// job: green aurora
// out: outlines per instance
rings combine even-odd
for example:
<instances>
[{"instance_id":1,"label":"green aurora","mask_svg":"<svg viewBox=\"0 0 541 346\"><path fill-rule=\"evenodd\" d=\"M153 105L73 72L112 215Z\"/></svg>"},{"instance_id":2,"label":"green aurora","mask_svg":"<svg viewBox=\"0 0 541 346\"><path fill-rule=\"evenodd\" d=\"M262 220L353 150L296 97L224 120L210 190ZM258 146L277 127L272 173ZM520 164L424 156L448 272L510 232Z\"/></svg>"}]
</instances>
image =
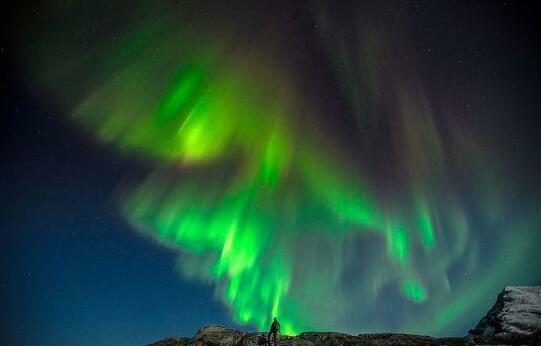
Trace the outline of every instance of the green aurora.
<instances>
[{"instance_id":1,"label":"green aurora","mask_svg":"<svg viewBox=\"0 0 541 346\"><path fill-rule=\"evenodd\" d=\"M385 329L427 333L441 333L469 311L476 300L512 276L516 265L528 252L528 244L510 242L506 250L512 260L487 262L485 272L479 270L482 251L473 227L492 228L498 235L493 246L500 248L512 229L497 223L497 215L502 212L503 190L495 187L503 172L476 132L450 120L453 114L436 115L414 63L398 60L400 46L386 35L386 27L371 31L357 26L358 51L341 36L344 28L334 23L323 6L314 6L313 20L319 24L317 36L330 56L340 93L354 116L353 137L332 126L332 113L306 85L305 77L283 53L280 29L261 29L262 40L238 39L244 25L221 17L210 27L206 16L191 13L165 14L170 5L164 5L158 20L153 15L127 30L114 25L118 33L112 42L90 42L86 56L70 49L70 40L80 41L86 30L74 30L58 58L45 55L28 68L32 80L53 99L70 107L76 124L119 154L141 160L153 168L146 178L121 191L122 213L140 232L177 251L182 275L216 285L217 296L229 306L235 321L266 330L275 315L280 319L284 335L310 330L372 331ZM467 178L474 190L477 216L474 220L463 204L464 196L450 183L452 174ZM532 226L516 227L511 232L521 232L523 239L534 238ZM384 312L393 309L399 321L388 321ZM381 61L391 61L396 70L387 73ZM525 216L518 223L539 224L539 220Z\"/></svg>"}]
</instances>

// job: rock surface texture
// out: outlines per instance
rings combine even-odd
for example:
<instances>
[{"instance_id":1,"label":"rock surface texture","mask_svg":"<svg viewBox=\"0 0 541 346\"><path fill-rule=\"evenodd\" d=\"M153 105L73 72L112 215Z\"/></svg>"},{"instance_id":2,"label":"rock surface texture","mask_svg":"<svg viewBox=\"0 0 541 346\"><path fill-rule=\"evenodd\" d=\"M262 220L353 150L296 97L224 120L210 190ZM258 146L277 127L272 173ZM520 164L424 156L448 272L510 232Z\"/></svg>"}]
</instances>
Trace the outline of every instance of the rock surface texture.
<instances>
[{"instance_id":1,"label":"rock surface texture","mask_svg":"<svg viewBox=\"0 0 541 346\"><path fill-rule=\"evenodd\" d=\"M276 345L305 346L314 346L318 345L339 346L367 345L380 346L416 346L425 345L429 346L488 345L541 345L541 286L529 286L527 287L506 287L498 296L496 303L476 326L471 330L469 335L464 337L453 337L435 338L427 336L388 333L351 335L347 334L330 332L307 332L294 336L280 336ZM171 337L148 346L247 346L266 345L267 333L247 333L218 326L207 326L200 329L193 338Z\"/></svg>"},{"instance_id":2,"label":"rock surface texture","mask_svg":"<svg viewBox=\"0 0 541 346\"><path fill-rule=\"evenodd\" d=\"M495 304L474 328L469 331L470 335L477 335L507 337L528 336L538 335L541 331L541 286L508 286L498 296Z\"/></svg>"},{"instance_id":3,"label":"rock surface texture","mask_svg":"<svg viewBox=\"0 0 541 346\"><path fill-rule=\"evenodd\" d=\"M474 345L473 343L464 338L434 338L426 336L411 335L405 334L363 334L355 336L347 334L330 332L306 332L293 337L291 336L280 336L277 341L277 345L283 346L287 345L294 346L313 346L317 345L340 346L367 345L381 346L386 345L410 346L419 345L431 345L435 346L452 345ZM154 346L248 346L267 345L267 333L243 333L239 331L217 326L208 326L200 329L192 339L180 338L169 338L150 345Z\"/></svg>"}]
</instances>

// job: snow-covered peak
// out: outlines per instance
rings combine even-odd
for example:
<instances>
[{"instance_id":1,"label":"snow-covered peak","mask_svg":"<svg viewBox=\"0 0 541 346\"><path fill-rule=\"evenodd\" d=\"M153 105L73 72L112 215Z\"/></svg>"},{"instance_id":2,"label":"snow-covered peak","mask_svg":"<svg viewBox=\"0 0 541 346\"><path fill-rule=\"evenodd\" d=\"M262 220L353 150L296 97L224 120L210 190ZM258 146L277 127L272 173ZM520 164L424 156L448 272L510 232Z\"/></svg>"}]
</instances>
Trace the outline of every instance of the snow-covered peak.
<instances>
[{"instance_id":1,"label":"snow-covered peak","mask_svg":"<svg viewBox=\"0 0 541 346\"><path fill-rule=\"evenodd\" d=\"M499 336L526 335L541 334L541 286L508 286L499 294L495 304L477 325L476 327L470 330L470 334L477 335L495 335Z\"/></svg>"}]
</instances>

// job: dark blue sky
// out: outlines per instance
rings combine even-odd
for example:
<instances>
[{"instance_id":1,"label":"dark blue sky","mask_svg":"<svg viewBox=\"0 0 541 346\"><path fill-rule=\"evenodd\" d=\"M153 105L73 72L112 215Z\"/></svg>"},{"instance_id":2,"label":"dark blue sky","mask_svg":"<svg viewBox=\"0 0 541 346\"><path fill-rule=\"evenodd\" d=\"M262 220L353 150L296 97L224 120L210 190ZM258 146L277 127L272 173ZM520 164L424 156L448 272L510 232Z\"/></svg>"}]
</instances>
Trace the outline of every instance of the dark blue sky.
<instances>
[{"instance_id":1,"label":"dark blue sky","mask_svg":"<svg viewBox=\"0 0 541 346\"><path fill-rule=\"evenodd\" d=\"M10 115L3 124L2 147L11 149L4 151L1 160L2 225L1 230L0 323L3 327L1 338L4 344L30 345L39 340L39 345L134 345L157 340L170 335L191 335L202 325L215 323L233 326L225 307L215 300L212 286L184 280L175 270L176 257L173 252L150 241L132 230L118 214L114 196L115 187L126 178L145 171L145 167L124 161L74 134L66 127L61 114L41 108L40 103L20 89L10 87L3 102L2 113Z\"/></svg>"}]
</instances>

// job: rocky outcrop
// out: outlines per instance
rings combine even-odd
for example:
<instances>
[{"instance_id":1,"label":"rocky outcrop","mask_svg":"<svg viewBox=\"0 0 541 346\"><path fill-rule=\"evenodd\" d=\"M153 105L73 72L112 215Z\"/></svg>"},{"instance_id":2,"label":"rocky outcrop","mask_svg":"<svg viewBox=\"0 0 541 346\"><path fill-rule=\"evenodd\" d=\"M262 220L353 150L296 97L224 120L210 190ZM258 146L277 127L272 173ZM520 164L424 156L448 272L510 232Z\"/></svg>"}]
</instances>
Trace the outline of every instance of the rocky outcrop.
<instances>
[{"instance_id":1,"label":"rocky outcrop","mask_svg":"<svg viewBox=\"0 0 541 346\"><path fill-rule=\"evenodd\" d=\"M153 346L188 346L192 340L191 338L181 337L170 337L155 343L151 344Z\"/></svg>"},{"instance_id":2,"label":"rocky outcrop","mask_svg":"<svg viewBox=\"0 0 541 346\"><path fill-rule=\"evenodd\" d=\"M445 346L496 345L541 345L541 286L529 286L527 287L507 287L499 294L495 304L481 321L471 330L469 335L464 337L452 337L436 338L428 336L389 333L352 335L332 332L307 332L294 336L280 336L276 345L285 346L315 346L319 345L332 346L395 346ZM218 326L208 326L200 329L193 338L184 338L172 337L148 346L249 346L266 345L267 333L247 333Z\"/></svg>"},{"instance_id":3,"label":"rocky outcrop","mask_svg":"<svg viewBox=\"0 0 541 346\"><path fill-rule=\"evenodd\" d=\"M494 305L475 327L469 331L470 335L492 336L496 336L504 338L513 338L525 336L533 336L541 334L541 286L510 286L501 291Z\"/></svg>"},{"instance_id":4,"label":"rocky outcrop","mask_svg":"<svg viewBox=\"0 0 541 346\"><path fill-rule=\"evenodd\" d=\"M212 345L214 346L237 345L246 344L242 342L246 337L247 333L243 333L239 331L218 326L208 326L200 329L196 334L191 345L198 346Z\"/></svg>"},{"instance_id":5,"label":"rocky outcrop","mask_svg":"<svg viewBox=\"0 0 541 346\"><path fill-rule=\"evenodd\" d=\"M383 346L391 345L404 346L415 346L419 345L436 346L465 346L474 344L463 338L434 338L427 336L420 336L416 335L387 333L383 334L363 334L355 336L347 334L330 332L308 332L302 333L297 336L280 336L276 345L303 346L314 346L318 345L335 346L349 346L360 345ZM267 333L244 333L239 331L218 326L208 326L200 329L192 339L181 338L169 338L151 345L154 346L249 346L266 345Z\"/></svg>"},{"instance_id":6,"label":"rocky outcrop","mask_svg":"<svg viewBox=\"0 0 541 346\"><path fill-rule=\"evenodd\" d=\"M496 336L485 336L449 337L437 338L426 336L390 333L353 335L329 332L308 332L293 336L280 336L276 344L280 346L315 346L321 345L330 346L457 346L490 345L541 345L541 339L535 335L510 337ZM192 339L172 337L147 346L255 346L266 345L266 333L247 333L218 326L208 326L199 330Z\"/></svg>"}]
</instances>

